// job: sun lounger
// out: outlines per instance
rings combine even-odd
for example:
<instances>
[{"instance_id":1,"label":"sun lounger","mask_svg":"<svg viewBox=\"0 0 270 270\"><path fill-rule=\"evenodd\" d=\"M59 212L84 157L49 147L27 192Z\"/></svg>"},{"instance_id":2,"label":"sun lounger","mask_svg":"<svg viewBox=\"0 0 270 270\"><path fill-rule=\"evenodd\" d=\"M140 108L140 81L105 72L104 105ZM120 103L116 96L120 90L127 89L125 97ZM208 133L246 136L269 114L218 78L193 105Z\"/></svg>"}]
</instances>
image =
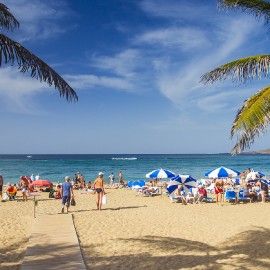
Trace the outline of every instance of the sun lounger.
<instances>
[{"instance_id":1,"label":"sun lounger","mask_svg":"<svg viewBox=\"0 0 270 270\"><path fill-rule=\"evenodd\" d=\"M201 202L214 202L214 199L210 197L206 197L208 198L203 198Z\"/></svg>"},{"instance_id":2,"label":"sun lounger","mask_svg":"<svg viewBox=\"0 0 270 270\"><path fill-rule=\"evenodd\" d=\"M225 199L231 201L233 200L235 204L237 201L237 195L235 191L231 190L227 190L225 194Z\"/></svg>"},{"instance_id":3,"label":"sun lounger","mask_svg":"<svg viewBox=\"0 0 270 270\"><path fill-rule=\"evenodd\" d=\"M151 197L155 195L159 194L159 188L157 187L151 187L150 191L149 189L148 189L144 191L143 189L142 191L142 195L148 196L152 196Z\"/></svg>"},{"instance_id":4,"label":"sun lounger","mask_svg":"<svg viewBox=\"0 0 270 270\"><path fill-rule=\"evenodd\" d=\"M241 189L238 193L238 200L237 198L238 202L242 202L240 201L245 202L250 202L250 198L249 197L245 197L244 195L244 191L242 190Z\"/></svg>"}]
</instances>

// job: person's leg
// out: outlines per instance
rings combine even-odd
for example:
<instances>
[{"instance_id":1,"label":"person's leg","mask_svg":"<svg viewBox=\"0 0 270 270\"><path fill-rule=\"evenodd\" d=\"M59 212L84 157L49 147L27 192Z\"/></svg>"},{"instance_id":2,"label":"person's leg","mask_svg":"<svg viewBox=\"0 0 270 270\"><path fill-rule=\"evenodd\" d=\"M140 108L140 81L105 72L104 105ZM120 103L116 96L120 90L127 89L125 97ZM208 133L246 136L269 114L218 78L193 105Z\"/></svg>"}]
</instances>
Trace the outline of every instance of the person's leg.
<instances>
[{"instance_id":1,"label":"person's leg","mask_svg":"<svg viewBox=\"0 0 270 270\"><path fill-rule=\"evenodd\" d=\"M101 210L102 202L102 200L103 192L100 192L99 195L98 202L99 210Z\"/></svg>"},{"instance_id":2,"label":"person's leg","mask_svg":"<svg viewBox=\"0 0 270 270\"><path fill-rule=\"evenodd\" d=\"M224 193L220 193L220 205L222 206L224 202Z\"/></svg>"},{"instance_id":3,"label":"person's leg","mask_svg":"<svg viewBox=\"0 0 270 270\"><path fill-rule=\"evenodd\" d=\"M63 214L64 213L64 209L66 202L66 196L63 196L62 199L62 206L61 213Z\"/></svg>"},{"instance_id":4,"label":"person's leg","mask_svg":"<svg viewBox=\"0 0 270 270\"><path fill-rule=\"evenodd\" d=\"M220 194L216 193L216 204L218 204L219 200L219 195Z\"/></svg>"},{"instance_id":5,"label":"person's leg","mask_svg":"<svg viewBox=\"0 0 270 270\"><path fill-rule=\"evenodd\" d=\"M262 199L262 203L265 203L265 191L262 190L261 193Z\"/></svg>"}]
</instances>

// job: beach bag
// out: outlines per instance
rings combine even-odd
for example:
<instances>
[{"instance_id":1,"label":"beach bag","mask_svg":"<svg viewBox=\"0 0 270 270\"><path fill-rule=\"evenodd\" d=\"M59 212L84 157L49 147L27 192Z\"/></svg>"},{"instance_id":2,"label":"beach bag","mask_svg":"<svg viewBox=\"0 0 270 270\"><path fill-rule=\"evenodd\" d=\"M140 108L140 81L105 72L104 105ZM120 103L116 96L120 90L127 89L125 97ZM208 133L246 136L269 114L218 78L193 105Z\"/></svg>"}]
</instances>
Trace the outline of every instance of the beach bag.
<instances>
[{"instance_id":1,"label":"beach bag","mask_svg":"<svg viewBox=\"0 0 270 270\"><path fill-rule=\"evenodd\" d=\"M107 200L105 195L103 195L102 200L102 204L105 205L107 204Z\"/></svg>"},{"instance_id":2,"label":"beach bag","mask_svg":"<svg viewBox=\"0 0 270 270\"><path fill-rule=\"evenodd\" d=\"M71 206L76 206L76 203L74 198L71 198L71 203L70 201Z\"/></svg>"}]
</instances>

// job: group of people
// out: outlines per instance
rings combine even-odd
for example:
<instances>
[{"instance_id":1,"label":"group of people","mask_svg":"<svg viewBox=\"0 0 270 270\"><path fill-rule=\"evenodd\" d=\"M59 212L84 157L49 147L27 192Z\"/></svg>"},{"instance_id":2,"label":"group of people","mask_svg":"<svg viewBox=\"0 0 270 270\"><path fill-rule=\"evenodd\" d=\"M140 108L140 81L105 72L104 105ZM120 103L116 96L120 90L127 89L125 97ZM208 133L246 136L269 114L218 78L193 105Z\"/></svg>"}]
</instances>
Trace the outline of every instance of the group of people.
<instances>
[{"instance_id":1,"label":"group of people","mask_svg":"<svg viewBox=\"0 0 270 270\"><path fill-rule=\"evenodd\" d=\"M71 182L70 184L70 177L66 175L65 180L65 181L61 186L62 206L61 213L65 213L65 208L66 206L66 211L68 214L71 201L72 200L74 200L74 188L72 184ZM103 172L99 172L98 176L95 180L92 187L93 187L94 192L97 196L96 202L97 210L101 210L102 208L102 199L105 194L103 178L104 177L104 173Z\"/></svg>"},{"instance_id":2,"label":"group of people","mask_svg":"<svg viewBox=\"0 0 270 270\"><path fill-rule=\"evenodd\" d=\"M195 193L191 192L185 192L183 185L178 185L178 186L175 192L175 198L177 201L177 199L181 200L182 204L192 203L196 204L200 204L203 200L203 199L207 199L207 191L204 184L203 185L199 185L196 192Z\"/></svg>"}]
</instances>

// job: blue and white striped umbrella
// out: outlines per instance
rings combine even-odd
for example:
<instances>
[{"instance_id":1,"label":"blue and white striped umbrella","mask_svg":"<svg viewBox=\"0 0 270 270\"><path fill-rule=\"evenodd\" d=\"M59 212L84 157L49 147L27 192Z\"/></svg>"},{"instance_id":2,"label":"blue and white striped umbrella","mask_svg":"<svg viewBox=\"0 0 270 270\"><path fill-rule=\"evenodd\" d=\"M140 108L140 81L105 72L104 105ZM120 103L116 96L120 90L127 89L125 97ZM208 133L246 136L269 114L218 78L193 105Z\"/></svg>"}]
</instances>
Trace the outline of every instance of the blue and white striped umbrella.
<instances>
[{"instance_id":1,"label":"blue and white striped umbrella","mask_svg":"<svg viewBox=\"0 0 270 270\"><path fill-rule=\"evenodd\" d=\"M270 181L264 179L262 180L261 181L269 186L270 186Z\"/></svg>"},{"instance_id":2,"label":"blue and white striped umbrella","mask_svg":"<svg viewBox=\"0 0 270 270\"><path fill-rule=\"evenodd\" d=\"M210 178L220 178L233 177L237 177L241 173L235 170L224 167L220 167L205 173L205 176L208 176Z\"/></svg>"},{"instance_id":3,"label":"blue and white striped umbrella","mask_svg":"<svg viewBox=\"0 0 270 270\"><path fill-rule=\"evenodd\" d=\"M168 170L160 169L156 169L158 170L155 170L147 174L146 175L147 178L170 178L175 176L176 175L172 172Z\"/></svg>"},{"instance_id":4,"label":"blue and white striped umbrella","mask_svg":"<svg viewBox=\"0 0 270 270\"><path fill-rule=\"evenodd\" d=\"M254 180L262 177L266 175L260 172L256 171L252 170L254 171L251 171L251 172L247 174L246 179L247 180Z\"/></svg>"},{"instance_id":5,"label":"blue and white striped umbrella","mask_svg":"<svg viewBox=\"0 0 270 270\"><path fill-rule=\"evenodd\" d=\"M176 190L178 186L178 185L182 185L186 193L190 192L190 188L193 188L197 186L197 180L193 178L189 175L178 175L174 177L170 180L170 181L167 187L167 189L170 194Z\"/></svg>"}]
</instances>

